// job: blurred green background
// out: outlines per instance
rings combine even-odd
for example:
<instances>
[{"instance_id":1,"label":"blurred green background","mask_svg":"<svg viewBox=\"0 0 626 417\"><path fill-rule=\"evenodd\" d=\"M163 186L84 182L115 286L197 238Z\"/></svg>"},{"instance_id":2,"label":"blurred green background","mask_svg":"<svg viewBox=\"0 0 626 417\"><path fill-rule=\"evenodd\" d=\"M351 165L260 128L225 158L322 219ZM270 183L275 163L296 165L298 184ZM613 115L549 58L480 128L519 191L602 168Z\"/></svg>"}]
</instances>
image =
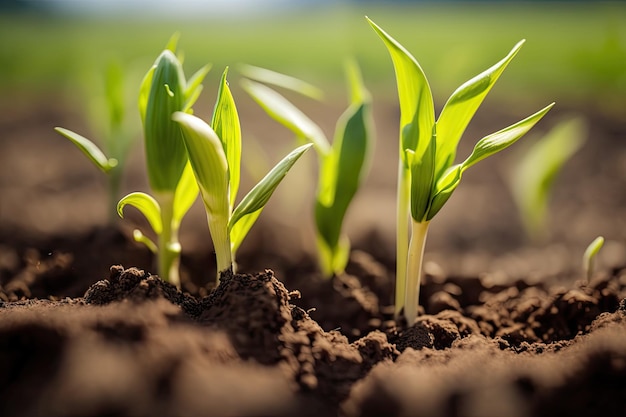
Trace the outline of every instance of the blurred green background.
<instances>
[{"instance_id":1,"label":"blurred green background","mask_svg":"<svg viewBox=\"0 0 626 417\"><path fill-rule=\"evenodd\" d=\"M144 73L175 30L181 32L180 49L186 54L185 67L191 72L208 62L213 63L212 77L217 78L225 66L246 63L262 66L297 76L343 94L342 61L347 55L355 56L362 65L366 81L375 90L395 94L395 83L391 62L384 47L364 19L366 14L403 44L421 63L438 99L443 100L460 84L503 57L518 40L526 38L527 43L491 95L509 101L556 102L600 106L622 112L626 89L626 3L622 2L454 2L428 3L412 2L302 2L270 0L263 9L263 2L236 0L228 10L225 1L213 0L216 4L212 11L209 0L195 12L193 1L169 2L179 8L160 7L168 2L138 3L137 8L121 7L122 2L109 1L108 8L84 7L91 2L52 1L26 2L5 0L0 20L0 84L5 98L48 91L72 94L86 87L112 58Z\"/></svg>"}]
</instances>

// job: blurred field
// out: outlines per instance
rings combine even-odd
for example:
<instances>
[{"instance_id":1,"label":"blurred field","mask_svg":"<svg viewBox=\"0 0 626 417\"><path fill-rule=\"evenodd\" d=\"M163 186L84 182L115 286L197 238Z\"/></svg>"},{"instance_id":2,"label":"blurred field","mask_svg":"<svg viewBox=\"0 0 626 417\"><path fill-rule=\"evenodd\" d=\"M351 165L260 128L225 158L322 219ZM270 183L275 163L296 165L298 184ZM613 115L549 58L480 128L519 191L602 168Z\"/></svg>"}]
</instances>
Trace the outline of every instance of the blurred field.
<instances>
[{"instance_id":1,"label":"blurred field","mask_svg":"<svg viewBox=\"0 0 626 417\"><path fill-rule=\"evenodd\" d=\"M395 77L387 50L363 18L366 14L415 54L430 81L438 109L457 86L504 57L520 38L528 41L507 69L466 132L458 155L468 155L477 138L511 124L555 100L558 105L532 133L536 138L571 112L588 120L590 132L585 151L577 154L559 180L553 204L553 241L572 245L576 258L598 234L617 242L624 242L626 142L626 4L497 5L493 4L404 7L318 8L234 19L199 16L183 21L131 16L116 19L0 14L0 236L50 236L83 232L109 219L104 177L67 141L52 131L53 126L64 126L98 140L108 120L102 101L102 73L113 58L131 72L127 92L129 119L140 132L136 103L139 81L174 32L181 32L179 50L184 52L187 75L208 62L214 63L195 111L202 117L210 115L220 74L225 66L249 63L288 73L321 86L327 94L326 103L302 100L301 107L331 137L337 118L345 108L342 60L352 54L361 64L366 84L373 92L377 143L370 174L345 221L348 234L369 251L390 259L393 252L398 123ZM512 154L492 158L471 171L439 217L429 240L429 251L470 254L458 259L458 271L488 271L482 262L466 264L472 253L502 253L527 243L504 181ZM309 218L314 185L315 159L311 153L298 164L270 202L244 251L262 244L289 251L311 247L312 223L296 221ZM238 77L235 67L229 74L242 123L244 141L244 192L269 169L269 163L293 148L292 135L268 118L241 90L237 91ZM182 229L185 250L210 251L203 206L197 201ZM137 141L125 172L123 192L148 190L142 148ZM612 259L624 260L623 250L613 250ZM550 261L544 262L557 270L566 266ZM379 233L384 243L369 236L370 232ZM513 263L519 275L525 270Z\"/></svg>"},{"instance_id":2,"label":"blurred field","mask_svg":"<svg viewBox=\"0 0 626 417\"><path fill-rule=\"evenodd\" d=\"M518 40L525 38L527 43L493 92L493 96L517 100L603 102L612 105L623 103L626 87L626 5L614 3L531 5L527 4L499 5L493 4L387 7L376 6L311 8L300 12L291 11L268 17L217 18L206 15L183 21L133 16L107 19L52 16L0 15L0 86L5 93L32 93L80 88L112 58L145 70L175 30L182 32L180 47L185 53L188 72L211 61L215 69L211 75L216 79L224 66L243 62L267 67L335 88L341 85L342 59L348 55L356 56L362 65L367 83L394 94L395 83L390 60L382 44L362 17L368 15L408 48L421 63L438 98L443 99L458 85L503 57Z\"/></svg>"}]
</instances>

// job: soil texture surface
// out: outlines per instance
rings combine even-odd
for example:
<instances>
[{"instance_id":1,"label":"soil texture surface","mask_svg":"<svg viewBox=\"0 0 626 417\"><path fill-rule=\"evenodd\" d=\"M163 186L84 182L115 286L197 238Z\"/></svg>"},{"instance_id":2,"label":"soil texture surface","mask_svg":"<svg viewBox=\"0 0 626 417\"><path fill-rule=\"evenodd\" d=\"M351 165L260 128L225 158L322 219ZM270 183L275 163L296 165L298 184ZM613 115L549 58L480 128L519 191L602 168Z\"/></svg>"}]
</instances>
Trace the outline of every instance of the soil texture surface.
<instances>
[{"instance_id":1,"label":"soil texture surface","mask_svg":"<svg viewBox=\"0 0 626 417\"><path fill-rule=\"evenodd\" d=\"M10 116L0 112L0 229L0 417L123 416L411 416L456 417L626 416L626 121L581 107L561 111L588 115L591 137L555 182L547 241L531 243L525 236L505 182L508 159L496 157L470 173L430 229L418 320L410 325L394 318L394 188L398 107L383 101L375 113L379 139L370 176L347 218L346 230L354 243L346 273L324 280L318 271L312 249L310 198L301 197L314 178L305 162L273 207L269 205L238 254L238 274L224 273L216 286L214 258L201 204L195 204L182 229L181 291L155 275L153 254L132 240L132 227L145 228L145 221L129 212L126 219L108 222L104 181L70 144L52 133L52 126L62 125L80 131L80 118L61 106L17 107ZM515 121L505 106L480 113L466 136L478 137ZM245 131L263 136L280 129L245 102L240 111ZM600 234L607 238L590 279L584 278L580 259L587 244ZM123 191L147 190L139 149L128 167ZM324 110L310 109L330 130L343 105ZM267 144L268 153L288 147L289 135ZM465 155L472 142L459 151Z\"/></svg>"}]
</instances>

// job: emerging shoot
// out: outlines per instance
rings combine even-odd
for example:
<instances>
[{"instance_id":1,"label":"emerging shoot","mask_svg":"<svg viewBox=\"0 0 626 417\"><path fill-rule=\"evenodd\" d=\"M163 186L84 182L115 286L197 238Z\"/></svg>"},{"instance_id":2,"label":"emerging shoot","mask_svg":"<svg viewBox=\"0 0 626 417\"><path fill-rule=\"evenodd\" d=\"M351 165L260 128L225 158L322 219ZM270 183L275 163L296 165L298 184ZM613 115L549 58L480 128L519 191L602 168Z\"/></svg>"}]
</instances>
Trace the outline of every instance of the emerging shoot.
<instances>
[{"instance_id":1,"label":"emerging shoot","mask_svg":"<svg viewBox=\"0 0 626 417\"><path fill-rule=\"evenodd\" d=\"M503 59L485 71L460 86L449 98L437 119L430 87L425 75L417 61L405 48L371 20L367 19L374 30L383 41L391 56L395 69L400 107L400 129L397 208L397 249L395 313L397 318L403 313L408 325L413 325L417 315L424 248L430 222L448 200L460 182L464 172L479 161L510 146L532 128L549 110L553 104L514 124L479 140L470 155L462 163L454 164L459 141L468 124L485 97L506 67L522 46L522 40Z\"/></svg>"},{"instance_id":2,"label":"emerging shoot","mask_svg":"<svg viewBox=\"0 0 626 417\"><path fill-rule=\"evenodd\" d=\"M314 145L317 152L319 164L319 173L315 205L316 239L319 265L324 276L329 278L344 271L348 261L350 249L349 239L342 231L342 226L345 215L367 171L373 140L370 96L363 84L359 69L355 62L349 61L346 67L349 89L350 105L338 120L334 139L331 145L321 128L278 92L262 84L246 79L242 80L242 88L274 119L292 131L300 141L308 142ZM249 68L244 73L264 82L291 89L311 97L311 87L302 82L298 83L289 77L285 79L273 72L267 73L256 69L252 72Z\"/></svg>"},{"instance_id":3,"label":"emerging shoot","mask_svg":"<svg viewBox=\"0 0 626 417\"><path fill-rule=\"evenodd\" d=\"M181 127L183 139L205 208L210 232L216 253L217 265L217 281L225 270L235 271L235 253L278 185L294 164L312 145L308 144L301 146L290 153L282 160L235 206L235 200L239 186L241 151L241 133L238 113L226 79L227 69L222 77L216 105L210 125L199 118L184 112L175 112L171 119Z\"/></svg>"},{"instance_id":4,"label":"emerging shoot","mask_svg":"<svg viewBox=\"0 0 626 417\"><path fill-rule=\"evenodd\" d=\"M125 72L119 63L113 61L107 66L103 79L103 94L98 95L99 99L94 99L89 107L93 107L93 124L102 135L103 152L94 142L75 132L61 127L56 127L55 131L67 138L108 177L108 193L110 209L108 211L111 222L116 216L116 210L123 169L131 146L135 141L137 130L133 120L129 120L127 108L127 88L126 83L130 71Z\"/></svg>"},{"instance_id":5,"label":"emerging shoot","mask_svg":"<svg viewBox=\"0 0 626 417\"><path fill-rule=\"evenodd\" d=\"M515 165L509 182L513 196L521 216L526 232L536 242L546 239L548 229L547 222L549 197L556 177L568 160L584 145L586 138L586 125L581 118L572 118L559 123L540 139L524 152Z\"/></svg>"},{"instance_id":6,"label":"emerging shoot","mask_svg":"<svg viewBox=\"0 0 626 417\"><path fill-rule=\"evenodd\" d=\"M603 246L604 242L604 237L600 236L591 242L584 252L583 259L583 268L587 281L590 281L593 275L594 269L595 260L596 256L600 250Z\"/></svg>"},{"instance_id":7,"label":"emerging shoot","mask_svg":"<svg viewBox=\"0 0 626 417\"><path fill-rule=\"evenodd\" d=\"M187 81L181 63L174 53L177 39L176 34L145 76L140 89L139 108L144 130L146 159L149 183L152 190L152 196L142 192L134 192L122 198L118 203L117 211L122 218L125 205L131 205L136 208L145 216L157 237L156 243L139 231L134 232L134 239L143 243L156 254L158 265L158 275L180 287L179 270L181 247L177 237L181 221L197 197L198 191L188 159L180 128L172 119L173 112L192 112L191 108L197 99L202 89L201 83L209 70L209 66L203 67Z\"/></svg>"}]
</instances>

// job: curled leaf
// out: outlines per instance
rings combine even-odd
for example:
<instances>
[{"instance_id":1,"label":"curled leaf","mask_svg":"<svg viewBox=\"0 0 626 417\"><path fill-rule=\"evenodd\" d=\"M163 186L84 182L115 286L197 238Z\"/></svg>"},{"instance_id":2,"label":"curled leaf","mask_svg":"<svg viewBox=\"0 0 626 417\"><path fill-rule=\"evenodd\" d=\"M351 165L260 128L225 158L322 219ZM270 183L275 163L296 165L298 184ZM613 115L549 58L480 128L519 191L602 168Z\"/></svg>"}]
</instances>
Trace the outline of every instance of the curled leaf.
<instances>
[{"instance_id":1,"label":"curled leaf","mask_svg":"<svg viewBox=\"0 0 626 417\"><path fill-rule=\"evenodd\" d=\"M274 119L295 133L298 137L314 144L318 152L322 155L328 154L330 150L330 145L326 137L320 127L316 124L294 105L290 101L274 90L264 85L243 78L241 85L244 90Z\"/></svg>"},{"instance_id":2,"label":"curled leaf","mask_svg":"<svg viewBox=\"0 0 626 417\"><path fill-rule=\"evenodd\" d=\"M187 149L189 159L205 205L210 214L219 217L228 218L229 209L228 198L228 189L229 185L227 160L220 139L210 126L200 118L183 112L175 112L171 118L180 126L183 133L184 143Z\"/></svg>"},{"instance_id":3,"label":"curled leaf","mask_svg":"<svg viewBox=\"0 0 626 417\"><path fill-rule=\"evenodd\" d=\"M64 128L59 127L55 127L55 131L59 133L71 141L75 145L99 168L106 173L118 165L118 161L113 158L107 158L101 150L90 140L74 132Z\"/></svg>"},{"instance_id":4,"label":"curled leaf","mask_svg":"<svg viewBox=\"0 0 626 417\"><path fill-rule=\"evenodd\" d=\"M163 230L161 216L161 210L157 201L150 195L140 192L135 192L125 196L118 202L117 209L119 216L123 218L123 210L126 205L130 205L136 208L143 214L150 224L152 228L157 235L161 234L162 230Z\"/></svg>"}]
</instances>

